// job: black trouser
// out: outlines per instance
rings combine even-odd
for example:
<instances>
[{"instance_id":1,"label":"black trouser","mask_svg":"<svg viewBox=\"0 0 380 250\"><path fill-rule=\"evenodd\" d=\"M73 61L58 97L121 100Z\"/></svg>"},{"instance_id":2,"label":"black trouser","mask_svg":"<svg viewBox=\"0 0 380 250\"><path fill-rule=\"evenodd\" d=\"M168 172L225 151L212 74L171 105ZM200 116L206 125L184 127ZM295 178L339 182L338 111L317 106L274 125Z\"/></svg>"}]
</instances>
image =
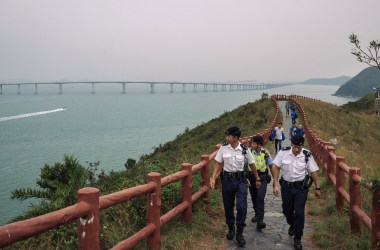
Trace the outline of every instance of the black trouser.
<instances>
[{"instance_id":1,"label":"black trouser","mask_svg":"<svg viewBox=\"0 0 380 250\"><path fill-rule=\"evenodd\" d=\"M258 190L256 187L256 179L254 175L250 170L248 173L248 178L250 182L249 190L250 192L253 205L253 208L255 212L255 216L257 217L258 222L263 222L264 215L265 211L264 212L265 206L265 201L264 201L267 189L267 173L258 172L260 178L261 184L260 188Z\"/></svg>"},{"instance_id":2,"label":"black trouser","mask_svg":"<svg viewBox=\"0 0 380 250\"><path fill-rule=\"evenodd\" d=\"M300 186L290 186L284 181L282 181L281 188L281 192L283 213L285 216L288 224L293 227L294 231L295 239L299 239L303 236L303 232L305 219L305 206L307 198L308 192L308 188L303 188Z\"/></svg>"},{"instance_id":3,"label":"black trouser","mask_svg":"<svg viewBox=\"0 0 380 250\"><path fill-rule=\"evenodd\" d=\"M243 229L246 225L245 223L247 211L247 186L246 177L243 176L239 177L232 177L224 173L222 184L222 191L223 203L225 212L226 224L231 225L235 225L236 223L237 228ZM237 213L235 218L234 210L235 202L236 197L236 209Z\"/></svg>"},{"instance_id":4,"label":"black trouser","mask_svg":"<svg viewBox=\"0 0 380 250\"><path fill-rule=\"evenodd\" d=\"M276 153L281 150L282 146L282 140L275 139L275 149Z\"/></svg>"}]
</instances>

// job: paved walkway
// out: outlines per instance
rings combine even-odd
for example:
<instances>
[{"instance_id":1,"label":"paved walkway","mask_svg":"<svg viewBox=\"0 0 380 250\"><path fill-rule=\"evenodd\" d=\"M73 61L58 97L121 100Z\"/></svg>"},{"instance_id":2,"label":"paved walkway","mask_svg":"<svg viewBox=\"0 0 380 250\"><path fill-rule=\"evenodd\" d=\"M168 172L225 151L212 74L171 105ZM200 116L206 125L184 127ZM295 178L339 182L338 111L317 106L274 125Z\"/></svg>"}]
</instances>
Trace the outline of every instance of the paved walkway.
<instances>
[{"instance_id":1,"label":"paved walkway","mask_svg":"<svg viewBox=\"0 0 380 250\"><path fill-rule=\"evenodd\" d=\"M246 241L246 245L244 249L267 250L277 249L282 250L294 249L293 242L293 237L288 236L288 229L289 227L283 214L282 213L282 204L281 197L274 196L272 182L268 186L265 201L265 211L264 222L267 224L266 229L261 230L261 232L256 230L256 223L252 223L251 220L254 215L254 211L250 197L248 193L248 210L246 222L247 225L243 234ZM291 125L291 118L285 116L285 101L279 101L279 105L284 117L283 124L286 139L282 144L283 147L290 146L290 142L288 136ZM312 231L312 224L306 219L304 233L304 235L302 239L303 249L308 250L314 249L313 245L310 242L309 238ZM235 239L230 241L226 239L225 242L226 249L243 249L238 247ZM274 145L270 141L266 147L271 153L273 159L275 157L274 150Z\"/></svg>"}]
</instances>

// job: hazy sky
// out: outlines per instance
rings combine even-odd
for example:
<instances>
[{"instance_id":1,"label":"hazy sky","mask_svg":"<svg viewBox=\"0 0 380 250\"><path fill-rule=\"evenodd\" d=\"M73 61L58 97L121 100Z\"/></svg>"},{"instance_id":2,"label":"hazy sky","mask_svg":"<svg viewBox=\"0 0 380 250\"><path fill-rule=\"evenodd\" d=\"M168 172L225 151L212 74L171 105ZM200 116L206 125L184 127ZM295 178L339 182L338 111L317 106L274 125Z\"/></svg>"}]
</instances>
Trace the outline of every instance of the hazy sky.
<instances>
[{"instance_id":1,"label":"hazy sky","mask_svg":"<svg viewBox=\"0 0 380 250\"><path fill-rule=\"evenodd\" d=\"M0 0L0 81L26 80L30 81L88 80L185 81L209 81L256 80L261 82L305 80L316 77L336 77L342 75L354 76L367 66L358 62L350 52L353 47L348 38L351 33L356 33L366 48L371 40L380 40L379 16L380 0L211 0L80 0L35 0L31 1L19 0Z\"/></svg>"}]
</instances>

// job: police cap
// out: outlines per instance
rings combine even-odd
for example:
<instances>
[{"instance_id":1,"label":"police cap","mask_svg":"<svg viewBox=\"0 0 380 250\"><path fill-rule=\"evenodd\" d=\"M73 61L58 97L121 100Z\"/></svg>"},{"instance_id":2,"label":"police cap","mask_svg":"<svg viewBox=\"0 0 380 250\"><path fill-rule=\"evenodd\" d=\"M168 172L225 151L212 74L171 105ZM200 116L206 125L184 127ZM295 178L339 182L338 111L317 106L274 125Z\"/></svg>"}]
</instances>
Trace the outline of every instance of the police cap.
<instances>
[{"instance_id":1,"label":"police cap","mask_svg":"<svg viewBox=\"0 0 380 250\"><path fill-rule=\"evenodd\" d=\"M231 135L235 136L240 137L241 133L240 129L237 127L231 127L227 129L225 133L227 135Z\"/></svg>"},{"instance_id":2,"label":"police cap","mask_svg":"<svg viewBox=\"0 0 380 250\"><path fill-rule=\"evenodd\" d=\"M303 145L305 140L303 136L299 135L294 135L291 140L292 144L299 146L302 146Z\"/></svg>"},{"instance_id":3,"label":"police cap","mask_svg":"<svg viewBox=\"0 0 380 250\"><path fill-rule=\"evenodd\" d=\"M253 136L251 140L253 142L257 144L263 145L263 143L264 141L262 136L258 135L254 136Z\"/></svg>"}]
</instances>

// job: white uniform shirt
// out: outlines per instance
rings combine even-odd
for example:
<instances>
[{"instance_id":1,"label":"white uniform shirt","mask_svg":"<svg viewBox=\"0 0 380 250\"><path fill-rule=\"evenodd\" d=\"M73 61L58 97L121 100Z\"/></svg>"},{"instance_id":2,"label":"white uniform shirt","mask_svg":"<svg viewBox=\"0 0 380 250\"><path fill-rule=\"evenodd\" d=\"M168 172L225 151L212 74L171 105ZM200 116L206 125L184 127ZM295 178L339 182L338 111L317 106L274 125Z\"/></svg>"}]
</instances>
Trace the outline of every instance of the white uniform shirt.
<instances>
[{"instance_id":1,"label":"white uniform shirt","mask_svg":"<svg viewBox=\"0 0 380 250\"><path fill-rule=\"evenodd\" d=\"M253 164L255 161L252 155L249 150L249 148L247 148L245 156L243 153L243 147L242 149L240 142L239 145L234 150L230 144L223 146L220 147L216 156L215 157L215 161L219 162L220 163L224 163L223 171L232 172L243 171L244 169L244 158L247 157L248 163L249 164Z\"/></svg>"},{"instance_id":2,"label":"white uniform shirt","mask_svg":"<svg viewBox=\"0 0 380 250\"><path fill-rule=\"evenodd\" d=\"M292 149L288 150L280 150L276 156L273 162L276 166L280 168L282 176L284 180L289 182L302 181L305 177L308 172L311 173L319 170L318 166L312 156L309 157L308 163L306 168L305 154L302 152L304 149L303 147L302 150L297 156L293 155Z\"/></svg>"}]
</instances>

